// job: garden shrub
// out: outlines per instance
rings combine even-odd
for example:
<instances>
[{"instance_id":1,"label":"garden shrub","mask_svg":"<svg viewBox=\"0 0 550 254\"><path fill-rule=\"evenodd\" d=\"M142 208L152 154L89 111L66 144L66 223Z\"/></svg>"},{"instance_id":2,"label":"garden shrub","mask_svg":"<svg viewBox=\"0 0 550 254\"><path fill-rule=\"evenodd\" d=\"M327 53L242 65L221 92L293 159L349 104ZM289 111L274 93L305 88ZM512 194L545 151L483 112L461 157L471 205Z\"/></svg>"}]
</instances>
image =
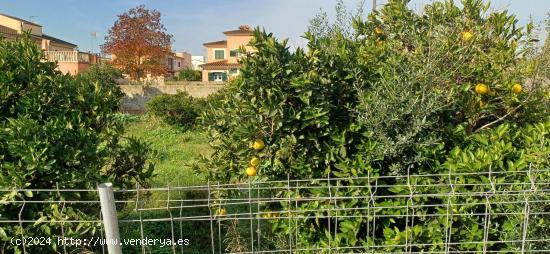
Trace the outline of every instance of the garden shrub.
<instances>
[{"instance_id":1,"label":"garden shrub","mask_svg":"<svg viewBox=\"0 0 550 254\"><path fill-rule=\"evenodd\" d=\"M199 100L192 97L186 92L177 91L179 93L173 95L165 94L158 95L152 98L146 105L148 112L155 116L160 118L168 124L179 126L186 130L193 128L202 106Z\"/></svg>"},{"instance_id":2,"label":"garden shrub","mask_svg":"<svg viewBox=\"0 0 550 254\"><path fill-rule=\"evenodd\" d=\"M181 69L183 70L180 70L177 76L177 80L182 81L201 81L202 77L202 74L200 70L185 69Z\"/></svg>"},{"instance_id":3,"label":"garden shrub","mask_svg":"<svg viewBox=\"0 0 550 254\"><path fill-rule=\"evenodd\" d=\"M239 75L233 79L229 80L227 84L221 89L214 93L210 94L205 98L201 99L200 122L201 127L206 130L208 126L217 124L216 122L220 121L224 121L224 119L219 117L218 113L219 109L226 108L226 104L230 99L230 94L233 93L237 86L242 80Z\"/></svg>"},{"instance_id":4,"label":"garden shrub","mask_svg":"<svg viewBox=\"0 0 550 254\"><path fill-rule=\"evenodd\" d=\"M147 110L153 115L160 118L167 123L173 125L181 127L185 130L202 128L217 120L207 112L223 107L223 101L229 88L226 87L215 93L210 94L205 98L193 98L186 92L179 91L176 95L164 94L158 95L152 98L147 104Z\"/></svg>"},{"instance_id":5,"label":"garden shrub","mask_svg":"<svg viewBox=\"0 0 550 254\"><path fill-rule=\"evenodd\" d=\"M104 85L116 86L118 85L116 81L118 79L122 79L123 77L122 72L114 67L110 65L104 64L94 64L84 71L78 74L78 78L85 79L98 82Z\"/></svg>"},{"instance_id":6,"label":"garden shrub","mask_svg":"<svg viewBox=\"0 0 550 254\"><path fill-rule=\"evenodd\" d=\"M437 2L426 6L422 15L408 8L406 0L392 0L379 11L373 12L366 20L355 18L353 37L336 31L321 37L309 32L304 36L308 41L307 51L299 49L291 53L285 41L279 42L271 35L256 29L250 45L256 49L242 59L241 80L236 81L224 96L221 107L210 112L208 129L214 153L197 169L214 181L235 182L258 180L312 179L325 177L390 176L402 176L406 174L450 174L467 172L512 171L502 181L518 182L512 188L525 188L521 183L530 181L525 174L512 173L526 168L547 169L549 155L547 137L549 102L543 95L548 92L538 79L534 79L532 25L518 27L516 18L505 11L487 12L489 6L478 0L463 0L461 9L451 1ZM446 225L436 217L424 218L407 232L404 219L388 218L380 219L368 238L366 231L371 219L358 209L343 215L359 215L354 219L327 220L298 220L297 226L275 220L272 231L282 235L299 230L299 246L325 248L329 246L363 247L375 244L389 246L383 251L400 252L407 236L417 243L436 243L443 240ZM479 218L454 218L452 242L479 242L479 232L469 232L470 225L480 225ZM488 238L492 241L512 240L517 228L496 214ZM303 202L300 207L306 216L327 216L327 211L335 204L315 202ZM365 192L339 190L338 196L358 196L356 200L338 202L341 207L366 207ZM283 191L273 194L282 196L329 196L326 192L304 190L290 193ZM413 179L428 186L422 192L445 194L449 189L433 187L430 179ZM517 243L505 243L488 245L488 250L517 251ZM378 199L374 205L403 207L407 200ZM460 182L490 183L486 176L461 177ZM443 244L429 246L416 246L411 251L442 251ZM414 200L416 205L446 203L445 197L431 200ZM479 250L482 243L459 245L457 251ZM529 228L529 235L549 231L543 223ZM521 212L523 207L513 206L497 207L491 212L508 211ZM401 194L409 189L387 188L382 194ZM349 180L340 183L349 186L369 184L361 181ZM389 214L404 214L404 209L397 208L382 211ZM285 210L285 201L264 209ZM475 197L466 197L455 202L483 202ZM479 206L465 206L463 212L479 212ZM430 209L419 213L445 214L446 210ZM336 227L337 237L327 229L330 224ZM548 181L548 174L535 176L542 181ZM383 183L389 185L404 183L394 180ZM540 249L541 245L533 244L530 249Z\"/></svg>"},{"instance_id":7,"label":"garden shrub","mask_svg":"<svg viewBox=\"0 0 550 254\"><path fill-rule=\"evenodd\" d=\"M92 70L76 78L57 72L55 63L44 61L42 52L33 40L27 37L13 41L0 40L0 109L0 186L5 190L1 193L0 216L6 220L18 220L20 211L22 220L40 220L35 223L14 224L4 223L0 229L0 237L4 242L13 237L32 237L61 236L61 220L91 220L99 214L99 207L86 204L61 206L58 202L44 203L33 203L32 201L86 200L98 200L95 192L32 192L25 189L95 189L98 183L110 182L121 188L133 187L137 183L147 186L147 178L151 176L154 167L145 161L151 151L147 145L134 138L123 138L123 125L114 116L122 94L113 81ZM63 224L65 236L79 238L92 235L98 236L98 224L87 222L78 223L68 222ZM27 246L28 253L58 253L61 249L54 237L50 246ZM21 246L6 244L1 246L2 252L21 253Z\"/></svg>"}]
</instances>

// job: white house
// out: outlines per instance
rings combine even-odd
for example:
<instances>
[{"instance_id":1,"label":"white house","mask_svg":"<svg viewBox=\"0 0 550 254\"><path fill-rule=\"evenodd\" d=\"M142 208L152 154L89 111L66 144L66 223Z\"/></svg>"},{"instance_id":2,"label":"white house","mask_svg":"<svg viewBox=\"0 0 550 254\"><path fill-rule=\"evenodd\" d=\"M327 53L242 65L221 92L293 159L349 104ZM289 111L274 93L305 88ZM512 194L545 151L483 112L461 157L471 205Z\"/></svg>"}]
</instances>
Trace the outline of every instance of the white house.
<instances>
[{"instance_id":1,"label":"white house","mask_svg":"<svg viewBox=\"0 0 550 254\"><path fill-rule=\"evenodd\" d=\"M201 69L200 65L205 64L205 60L204 56L192 56L191 58L193 70L201 70Z\"/></svg>"}]
</instances>

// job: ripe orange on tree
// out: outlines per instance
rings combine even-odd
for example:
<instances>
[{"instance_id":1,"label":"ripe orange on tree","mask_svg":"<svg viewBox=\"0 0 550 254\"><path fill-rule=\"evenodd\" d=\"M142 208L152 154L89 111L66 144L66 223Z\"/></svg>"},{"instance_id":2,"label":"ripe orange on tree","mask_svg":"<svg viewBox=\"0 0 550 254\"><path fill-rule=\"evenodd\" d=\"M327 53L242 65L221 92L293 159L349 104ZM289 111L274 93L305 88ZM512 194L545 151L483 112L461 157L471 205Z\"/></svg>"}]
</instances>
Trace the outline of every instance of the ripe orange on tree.
<instances>
[{"instance_id":1,"label":"ripe orange on tree","mask_svg":"<svg viewBox=\"0 0 550 254\"><path fill-rule=\"evenodd\" d=\"M256 168L253 166L249 166L246 170L246 174L249 176L256 176L257 172Z\"/></svg>"},{"instance_id":2,"label":"ripe orange on tree","mask_svg":"<svg viewBox=\"0 0 550 254\"><path fill-rule=\"evenodd\" d=\"M257 157L253 157L250 162L250 166L251 165L255 167L259 165L260 163L260 159Z\"/></svg>"},{"instance_id":3,"label":"ripe orange on tree","mask_svg":"<svg viewBox=\"0 0 550 254\"><path fill-rule=\"evenodd\" d=\"M252 148L257 151L262 150L265 146L264 141L260 139L256 139L252 145L251 144L251 148Z\"/></svg>"}]
</instances>

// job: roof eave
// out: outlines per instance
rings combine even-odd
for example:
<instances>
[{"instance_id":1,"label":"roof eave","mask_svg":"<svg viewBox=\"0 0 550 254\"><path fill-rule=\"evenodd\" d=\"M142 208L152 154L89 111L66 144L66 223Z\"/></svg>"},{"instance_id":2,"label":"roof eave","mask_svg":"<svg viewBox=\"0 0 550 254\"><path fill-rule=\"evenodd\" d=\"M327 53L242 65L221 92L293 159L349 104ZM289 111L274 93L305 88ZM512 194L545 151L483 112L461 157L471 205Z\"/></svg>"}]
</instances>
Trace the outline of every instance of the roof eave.
<instances>
[{"instance_id":1,"label":"roof eave","mask_svg":"<svg viewBox=\"0 0 550 254\"><path fill-rule=\"evenodd\" d=\"M78 47L78 45L68 42L52 36L51 35L43 34L42 37L49 40L64 44L74 47Z\"/></svg>"},{"instance_id":2,"label":"roof eave","mask_svg":"<svg viewBox=\"0 0 550 254\"><path fill-rule=\"evenodd\" d=\"M225 40L221 41L215 41L203 43L203 46L207 47L208 46L214 46L227 45L227 41Z\"/></svg>"},{"instance_id":3,"label":"roof eave","mask_svg":"<svg viewBox=\"0 0 550 254\"><path fill-rule=\"evenodd\" d=\"M228 35L238 35L249 36L253 35L253 31L249 31L235 30L237 31L233 30L231 31L227 31L223 32L223 34Z\"/></svg>"},{"instance_id":4,"label":"roof eave","mask_svg":"<svg viewBox=\"0 0 550 254\"><path fill-rule=\"evenodd\" d=\"M26 23L30 25L41 27L42 27L42 25L32 22L26 20L13 16L1 13L0 14L0 15L13 19L14 19L20 22Z\"/></svg>"}]
</instances>

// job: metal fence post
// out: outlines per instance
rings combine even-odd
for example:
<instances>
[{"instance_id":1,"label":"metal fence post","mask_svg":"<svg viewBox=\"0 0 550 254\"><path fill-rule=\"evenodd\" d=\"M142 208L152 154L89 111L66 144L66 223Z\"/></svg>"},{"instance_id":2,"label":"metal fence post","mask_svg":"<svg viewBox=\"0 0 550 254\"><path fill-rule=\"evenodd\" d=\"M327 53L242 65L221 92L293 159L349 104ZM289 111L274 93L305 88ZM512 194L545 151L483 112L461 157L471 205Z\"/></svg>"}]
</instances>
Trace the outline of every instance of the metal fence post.
<instances>
[{"instance_id":1,"label":"metal fence post","mask_svg":"<svg viewBox=\"0 0 550 254\"><path fill-rule=\"evenodd\" d=\"M117 215L113 190L111 183L103 183L98 186L99 195L104 227L106 235L106 241L108 252L110 254L122 254L121 247L120 236L119 232Z\"/></svg>"}]
</instances>

